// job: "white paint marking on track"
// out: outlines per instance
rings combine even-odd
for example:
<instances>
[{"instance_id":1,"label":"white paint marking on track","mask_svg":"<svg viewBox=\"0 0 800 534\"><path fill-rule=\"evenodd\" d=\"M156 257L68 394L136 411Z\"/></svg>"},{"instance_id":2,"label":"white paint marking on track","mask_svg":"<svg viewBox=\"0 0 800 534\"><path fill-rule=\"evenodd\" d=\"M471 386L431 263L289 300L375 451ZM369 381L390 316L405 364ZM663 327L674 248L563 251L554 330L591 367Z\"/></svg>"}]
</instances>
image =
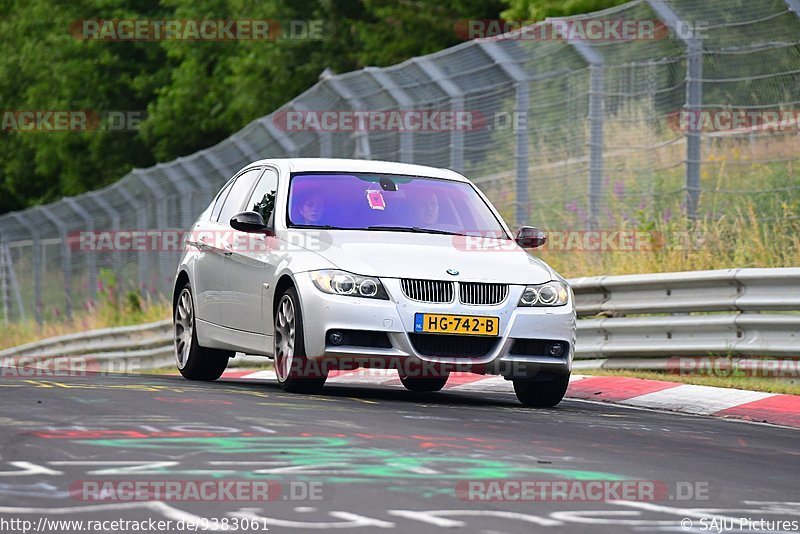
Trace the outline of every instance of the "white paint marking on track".
<instances>
[{"instance_id":1,"label":"white paint marking on track","mask_svg":"<svg viewBox=\"0 0 800 534\"><path fill-rule=\"evenodd\" d=\"M774 396L774 394L769 393L693 385L681 385L676 387L623 400L620 404L645 407L653 409L664 409L704 415L709 415L736 406Z\"/></svg>"},{"instance_id":2,"label":"white paint marking on track","mask_svg":"<svg viewBox=\"0 0 800 534\"><path fill-rule=\"evenodd\" d=\"M455 385L447 389L454 391L492 392L513 392L513 387L511 382L506 380L501 376L491 376L477 381L464 384Z\"/></svg>"},{"instance_id":3,"label":"white paint marking on track","mask_svg":"<svg viewBox=\"0 0 800 534\"><path fill-rule=\"evenodd\" d=\"M250 380L269 380L276 381L277 379L276 375L274 370L264 370L262 371L257 371L239 378Z\"/></svg>"}]
</instances>

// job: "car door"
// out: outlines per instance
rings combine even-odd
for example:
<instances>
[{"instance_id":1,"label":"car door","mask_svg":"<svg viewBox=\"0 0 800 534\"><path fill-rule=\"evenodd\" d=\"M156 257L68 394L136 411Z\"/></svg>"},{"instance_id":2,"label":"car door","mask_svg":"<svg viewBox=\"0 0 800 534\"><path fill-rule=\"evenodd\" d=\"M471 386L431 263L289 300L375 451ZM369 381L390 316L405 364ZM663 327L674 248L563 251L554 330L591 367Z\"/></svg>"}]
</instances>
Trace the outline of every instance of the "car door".
<instances>
[{"instance_id":1,"label":"car door","mask_svg":"<svg viewBox=\"0 0 800 534\"><path fill-rule=\"evenodd\" d=\"M263 166L253 169L249 169L236 176L221 194L211 216L205 231L196 233L202 255L195 276L196 280L202 280L200 292L196 291L198 301L203 300L204 315L200 316L198 308L198 317L219 326L225 323L221 320L221 302L226 296L224 290L224 273L226 256L231 253L233 236L229 224L229 219L238 212L245 199L263 170Z\"/></svg>"},{"instance_id":2,"label":"car door","mask_svg":"<svg viewBox=\"0 0 800 534\"><path fill-rule=\"evenodd\" d=\"M262 296L268 288L264 284L273 285L279 257L278 240L274 237L261 234L240 232L233 229L233 248L226 259L224 288L225 296L221 302L221 317L225 326L259 334L267 334L267 322L272 318L262 316ZM275 169L267 167L241 211L258 211L269 225L273 226L275 201L278 188L278 173Z\"/></svg>"},{"instance_id":3,"label":"car door","mask_svg":"<svg viewBox=\"0 0 800 534\"><path fill-rule=\"evenodd\" d=\"M224 252L218 245L217 234L220 227L216 221L235 179L231 179L222 189L215 199L210 214L196 223L187 240L187 246L196 249L194 264L193 291L195 300L197 319L214 324L219 324L220 317L219 298L222 281L221 277L224 261Z\"/></svg>"}]
</instances>

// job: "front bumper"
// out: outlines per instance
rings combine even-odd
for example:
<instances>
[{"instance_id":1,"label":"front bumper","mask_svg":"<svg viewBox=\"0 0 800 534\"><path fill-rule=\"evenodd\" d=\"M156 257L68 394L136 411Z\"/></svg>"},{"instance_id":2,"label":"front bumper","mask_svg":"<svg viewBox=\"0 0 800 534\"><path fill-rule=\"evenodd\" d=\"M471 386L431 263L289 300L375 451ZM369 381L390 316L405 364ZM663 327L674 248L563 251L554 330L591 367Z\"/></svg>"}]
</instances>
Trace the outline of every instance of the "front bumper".
<instances>
[{"instance_id":1,"label":"front bumper","mask_svg":"<svg viewBox=\"0 0 800 534\"><path fill-rule=\"evenodd\" d=\"M306 354L309 359L335 358L340 359L371 357L382 358L410 358L438 364L451 364L460 368L477 367L489 373L502 374L547 372L557 374L565 374L571 371L575 342L576 318L572 302L560 307L517 307L524 286L510 286L508 298L498 306L464 305L457 301L446 304L416 302L406 298L401 289L400 279L380 278L391 300L380 300L327 294L317 289L308 273L300 273L295 276L302 311ZM493 347L482 357L446 357L425 355L417 351L409 336L414 330L415 313L430 313L495 316L500 318L500 335ZM388 336L393 348L333 346L326 341L326 333L333 329L385 332ZM510 354L512 346L517 339L536 339L565 342L569 348L559 356Z\"/></svg>"}]
</instances>

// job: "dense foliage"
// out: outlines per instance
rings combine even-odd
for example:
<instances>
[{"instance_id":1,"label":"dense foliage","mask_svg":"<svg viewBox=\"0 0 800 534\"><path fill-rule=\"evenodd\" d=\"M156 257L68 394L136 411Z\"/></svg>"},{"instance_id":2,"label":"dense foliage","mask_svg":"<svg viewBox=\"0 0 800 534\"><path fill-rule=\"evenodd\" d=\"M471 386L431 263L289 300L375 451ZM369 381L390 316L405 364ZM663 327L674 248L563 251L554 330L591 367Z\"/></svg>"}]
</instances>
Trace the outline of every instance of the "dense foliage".
<instances>
[{"instance_id":1,"label":"dense foliage","mask_svg":"<svg viewBox=\"0 0 800 534\"><path fill-rule=\"evenodd\" d=\"M124 110L146 112L146 118L138 131L36 132L0 131L0 213L73 195L113 182L132 168L152 165L213 145L259 116L265 115L314 84L325 67L341 73L370 65L384 66L459 43L454 24L461 19L496 19L504 9L506 18L527 19L598 8L619 2L612 0L401 0L75 0L6 0L0 6L0 108L6 112L38 110ZM324 20L320 39L201 42L183 41L109 41L76 39L70 32L71 25L83 19L233 19Z\"/></svg>"}]
</instances>

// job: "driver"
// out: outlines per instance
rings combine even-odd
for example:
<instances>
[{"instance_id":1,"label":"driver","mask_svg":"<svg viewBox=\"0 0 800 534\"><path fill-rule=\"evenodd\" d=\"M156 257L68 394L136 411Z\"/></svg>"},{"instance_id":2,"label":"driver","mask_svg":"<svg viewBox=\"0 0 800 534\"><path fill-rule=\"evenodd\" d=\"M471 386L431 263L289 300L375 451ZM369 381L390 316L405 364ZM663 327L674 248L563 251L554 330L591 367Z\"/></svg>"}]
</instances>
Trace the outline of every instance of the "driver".
<instances>
[{"instance_id":1,"label":"driver","mask_svg":"<svg viewBox=\"0 0 800 534\"><path fill-rule=\"evenodd\" d=\"M299 212L304 224L318 224L324 213L324 202L322 196L317 193L314 193L304 200L300 207Z\"/></svg>"},{"instance_id":2,"label":"driver","mask_svg":"<svg viewBox=\"0 0 800 534\"><path fill-rule=\"evenodd\" d=\"M439 203L437 195L432 193L429 197L421 198L415 203L416 217L418 225L422 227L429 227L435 224L439 221Z\"/></svg>"}]
</instances>

